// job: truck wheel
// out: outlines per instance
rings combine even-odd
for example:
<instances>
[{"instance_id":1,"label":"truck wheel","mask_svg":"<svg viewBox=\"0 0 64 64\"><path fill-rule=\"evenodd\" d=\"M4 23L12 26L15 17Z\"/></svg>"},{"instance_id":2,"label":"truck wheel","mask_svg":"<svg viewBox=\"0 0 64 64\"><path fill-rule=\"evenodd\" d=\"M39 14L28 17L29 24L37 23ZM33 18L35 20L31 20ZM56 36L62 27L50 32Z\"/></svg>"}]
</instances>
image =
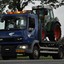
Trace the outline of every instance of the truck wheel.
<instances>
[{"instance_id":1,"label":"truck wheel","mask_svg":"<svg viewBox=\"0 0 64 64\"><path fill-rule=\"evenodd\" d=\"M50 41L58 41L60 39L61 35L61 29L59 24L57 23L53 26L52 27L52 31L50 31L49 36L48 36Z\"/></svg>"},{"instance_id":2,"label":"truck wheel","mask_svg":"<svg viewBox=\"0 0 64 64\"><path fill-rule=\"evenodd\" d=\"M51 57L53 57L53 59L63 59L64 58L64 54L62 49L61 47L58 53L59 54L55 54Z\"/></svg>"},{"instance_id":3,"label":"truck wheel","mask_svg":"<svg viewBox=\"0 0 64 64\"><path fill-rule=\"evenodd\" d=\"M39 48L36 46L34 46L33 51L33 53L29 55L29 58L32 59L39 59L40 55L39 56L40 52L39 54Z\"/></svg>"},{"instance_id":4,"label":"truck wheel","mask_svg":"<svg viewBox=\"0 0 64 64\"><path fill-rule=\"evenodd\" d=\"M63 59L64 57L63 49L61 47L59 50L58 57L59 59Z\"/></svg>"}]
</instances>

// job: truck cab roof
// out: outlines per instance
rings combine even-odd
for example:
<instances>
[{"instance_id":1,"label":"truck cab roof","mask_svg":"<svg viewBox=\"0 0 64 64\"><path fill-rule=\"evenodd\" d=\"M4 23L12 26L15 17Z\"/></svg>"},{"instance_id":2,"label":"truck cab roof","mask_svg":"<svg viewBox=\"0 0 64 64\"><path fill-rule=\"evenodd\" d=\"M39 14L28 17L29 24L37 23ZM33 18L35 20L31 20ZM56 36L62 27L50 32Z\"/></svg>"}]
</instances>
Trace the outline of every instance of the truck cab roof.
<instances>
[{"instance_id":1,"label":"truck cab roof","mask_svg":"<svg viewBox=\"0 0 64 64\"><path fill-rule=\"evenodd\" d=\"M3 14L2 19L11 18L17 18L22 16L29 17L36 17L37 15L29 13L26 13L22 14Z\"/></svg>"}]
</instances>

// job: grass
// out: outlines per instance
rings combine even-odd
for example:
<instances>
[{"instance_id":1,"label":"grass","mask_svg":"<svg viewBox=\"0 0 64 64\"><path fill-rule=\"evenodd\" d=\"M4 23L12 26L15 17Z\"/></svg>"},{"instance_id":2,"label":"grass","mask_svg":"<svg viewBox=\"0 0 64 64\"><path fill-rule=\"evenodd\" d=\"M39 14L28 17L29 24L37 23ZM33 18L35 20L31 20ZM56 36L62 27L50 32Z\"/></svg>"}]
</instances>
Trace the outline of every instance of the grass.
<instances>
[{"instance_id":1,"label":"grass","mask_svg":"<svg viewBox=\"0 0 64 64\"><path fill-rule=\"evenodd\" d=\"M29 56L24 56L18 55L17 58L19 60L29 60ZM46 60L47 58L47 60L52 59L52 56L46 56L48 57L40 56L40 59L42 59Z\"/></svg>"}]
</instances>

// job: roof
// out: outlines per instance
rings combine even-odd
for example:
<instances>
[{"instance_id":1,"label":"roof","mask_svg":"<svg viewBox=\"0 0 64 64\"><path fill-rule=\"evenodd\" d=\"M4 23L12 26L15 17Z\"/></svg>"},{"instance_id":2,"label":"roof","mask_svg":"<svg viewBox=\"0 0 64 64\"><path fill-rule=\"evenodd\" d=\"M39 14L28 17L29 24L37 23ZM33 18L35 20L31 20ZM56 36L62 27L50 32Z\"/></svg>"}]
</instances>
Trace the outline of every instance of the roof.
<instances>
[{"instance_id":1,"label":"roof","mask_svg":"<svg viewBox=\"0 0 64 64\"><path fill-rule=\"evenodd\" d=\"M36 17L37 15L26 13L24 14L3 14L2 19L3 17L3 19L7 17L10 18L8 17L13 18L17 18L22 16L31 17Z\"/></svg>"},{"instance_id":2,"label":"roof","mask_svg":"<svg viewBox=\"0 0 64 64\"><path fill-rule=\"evenodd\" d=\"M52 9L53 8L49 5L40 5L38 6L33 6L34 9L37 9L37 7L42 8Z\"/></svg>"},{"instance_id":3,"label":"roof","mask_svg":"<svg viewBox=\"0 0 64 64\"><path fill-rule=\"evenodd\" d=\"M53 8L49 5L45 5L44 3L44 8L52 9Z\"/></svg>"}]
</instances>

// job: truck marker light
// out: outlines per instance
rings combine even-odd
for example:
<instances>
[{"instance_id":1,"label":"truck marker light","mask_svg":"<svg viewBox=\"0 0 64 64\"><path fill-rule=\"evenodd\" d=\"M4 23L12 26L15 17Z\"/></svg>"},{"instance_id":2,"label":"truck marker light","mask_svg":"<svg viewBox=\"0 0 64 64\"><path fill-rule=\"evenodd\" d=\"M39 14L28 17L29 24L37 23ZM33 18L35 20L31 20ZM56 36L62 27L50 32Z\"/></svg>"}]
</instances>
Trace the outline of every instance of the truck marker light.
<instances>
[{"instance_id":1,"label":"truck marker light","mask_svg":"<svg viewBox=\"0 0 64 64\"><path fill-rule=\"evenodd\" d=\"M21 11L17 11L11 12L7 12L7 14L19 14L30 13L30 10L25 10Z\"/></svg>"}]
</instances>

